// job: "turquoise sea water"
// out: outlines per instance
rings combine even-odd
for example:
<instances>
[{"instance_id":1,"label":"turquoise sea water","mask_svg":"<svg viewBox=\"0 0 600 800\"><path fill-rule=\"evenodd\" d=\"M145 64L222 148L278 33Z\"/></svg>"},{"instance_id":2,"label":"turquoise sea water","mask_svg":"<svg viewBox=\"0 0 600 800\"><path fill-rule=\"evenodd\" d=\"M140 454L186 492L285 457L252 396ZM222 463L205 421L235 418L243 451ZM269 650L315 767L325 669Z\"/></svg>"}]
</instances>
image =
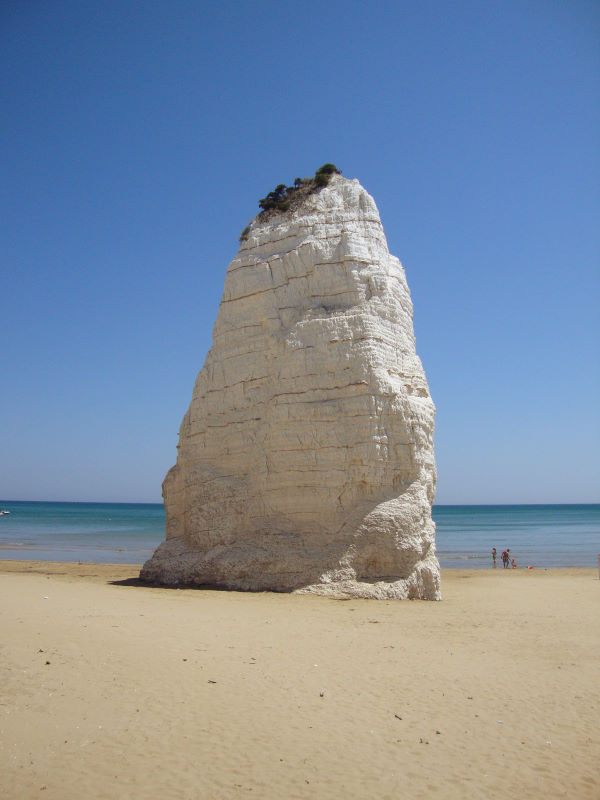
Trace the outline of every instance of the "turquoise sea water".
<instances>
[{"instance_id":1,"label":"turquoise sea water","mask_svg":"<svg viewBox=\"0 0 600 800\"><path fill-rule=\"evenodd\" d=\"M553 567L597 567L600 550L600 504L573 505L492 505L470 506L434 506L433 515L437 527L436 542L438 557L442 568L483 568L491 565L491 549L495 546L498 553L497 566L502 567L500 553L508 547L518 566Z\"/></svg>"},{"instance_id":2,"label":"turquoise sea water","mask_svg":"<svg viewBox=\"0 0 600 800\"><path fill-rule=\"evenodd\" d=\"M597 566L600 549L600 504L589 505L536 505L434 506L433 516L437 526L436 544L442 568L486 568L490 566L490 550L495 545L499 554L508 546L520 566L550 567ZM146 560L164 537L165 516L162 504L60 503L0 501L0 508L11 512L0 516L0 558L28 560L139 564Z\"/></svg>"}]
</instances>

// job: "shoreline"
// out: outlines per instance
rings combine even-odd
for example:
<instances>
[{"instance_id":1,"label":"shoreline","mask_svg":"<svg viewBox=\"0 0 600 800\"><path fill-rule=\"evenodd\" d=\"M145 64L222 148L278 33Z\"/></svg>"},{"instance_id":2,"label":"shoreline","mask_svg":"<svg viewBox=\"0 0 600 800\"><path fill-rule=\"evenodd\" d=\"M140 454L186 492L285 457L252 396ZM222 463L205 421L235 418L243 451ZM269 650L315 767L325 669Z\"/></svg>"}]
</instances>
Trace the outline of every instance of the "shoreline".
<instances>
[{"instance_id":1,"label":"shoreline","mask_svg":"<svg viewBox=\"0 0 600 800\"><path fill-rule=\"evenodd\" d=\"M88 567L96 572L100 571L123 570L136 573L141 570L143 563L78 561L71 561L3 558L0 551L0 575L4 572L47 572L51 574L57 574L56 568L60 567L64 574L64 568L71 567L73 572L77 572L81 567ZM504 569L500 561L496 568L490 567L444 567L440 565L440 570L442 577L448 573L465 573L466 575L495 573L500 572L506 573L571 571L576 572L592 572L598 578L600 574L598 566L551 566L547 567L539 566L518 566L514 568ZM220 591L220 587L212 587L211 590ZM275 594L289 594L286 592L271 592ZM184 588L196 589L193 585ZM240 591L234 590L222 589L222 591ZM240 590L241 594L247 593ZM14 568L7 565L15 565Z\"/></svg>"},{"instance_id":2,"label":"shoreline","mask_svg":"<svg viewBox=\"0 0 600 800\"><path fill-rule=\"evenodd\" d=\"M137 565L0 560L0 667L4 676L0 744L5 755L0 796L70 800L83 796L192 798L206 796L219 800L242 797L334 799L408 796L505 800L572 797L593 800L600 782L597 666L600 661L600 585L597 568L442 570L442 602L346 599L308 595L153 587L137 583Z\"/></svg>"}]
</instances>

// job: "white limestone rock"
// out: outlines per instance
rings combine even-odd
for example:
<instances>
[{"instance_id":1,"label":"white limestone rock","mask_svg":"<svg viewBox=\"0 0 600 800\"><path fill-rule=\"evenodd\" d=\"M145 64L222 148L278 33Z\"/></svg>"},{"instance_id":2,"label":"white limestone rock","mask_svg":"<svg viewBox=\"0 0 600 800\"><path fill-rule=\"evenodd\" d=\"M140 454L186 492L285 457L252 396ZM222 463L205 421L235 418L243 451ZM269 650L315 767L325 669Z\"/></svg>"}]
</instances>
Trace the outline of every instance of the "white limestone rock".
<instances>
[{"instance_id":1,"label":"white limestone rock","mask_svg":"<svg viewBox=\"0 0 600 800\"><path fill-rule=\"evenodd\" d=\"M192 400L180 429L177 464L169 471L162 486L167 518L166 539L142 568L141 579L167 585L196 584L247 590L296 591L359 597L440 599L440 579L431 514L436 479L433 447L434 407L414 341L411 300L402 265L389 251L375 202L358 182L335 175L328 186L307 198L300 208L253 221L248 235L227 270L223 295L213 333L213 345L196 380Z\"/></svg>"}]
</instances>

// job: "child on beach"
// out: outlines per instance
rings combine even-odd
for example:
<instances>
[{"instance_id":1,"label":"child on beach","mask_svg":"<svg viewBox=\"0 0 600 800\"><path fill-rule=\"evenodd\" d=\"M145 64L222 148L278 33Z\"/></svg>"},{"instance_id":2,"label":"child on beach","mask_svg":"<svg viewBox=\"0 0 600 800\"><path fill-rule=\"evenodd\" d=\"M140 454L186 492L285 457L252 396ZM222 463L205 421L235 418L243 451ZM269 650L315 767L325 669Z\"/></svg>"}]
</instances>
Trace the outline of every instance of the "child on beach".
<instances>
[{"instance_id":1,"label":"child on beach","mask_svg":"<svg viewBox=\"0 0 600 800\"><path fill-rule=\"evenodd\" d=\"M511 565L513 569L517 568L517 564L515 558L512 558L511 563Z\"/></svg>"},{"instance_id":2,"label":"child on beach","mask_svg":"<svg viewBox=\"0 0 600 800\"><path fill-rule=\"evenodd\" d=\"M496 563L497 551L495 547L493 547L492 550L491 556L493 563L493 568L496 568Z\"/></svg>"}]
</instances>

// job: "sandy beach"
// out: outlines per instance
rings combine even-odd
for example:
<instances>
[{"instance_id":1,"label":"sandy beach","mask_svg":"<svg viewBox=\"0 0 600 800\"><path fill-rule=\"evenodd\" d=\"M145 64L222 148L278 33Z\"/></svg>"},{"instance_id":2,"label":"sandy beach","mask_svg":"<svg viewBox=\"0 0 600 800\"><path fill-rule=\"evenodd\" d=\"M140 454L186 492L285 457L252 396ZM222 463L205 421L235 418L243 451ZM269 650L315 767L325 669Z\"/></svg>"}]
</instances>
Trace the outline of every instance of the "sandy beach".
<instances>
[{"instance_id":1,"label":"sandy beach","mask_svg":"<svg viewBox=\"0 0 600 800\"><path fill-rule=\"evenodd\" d=\"M136 585L137 567L4 561L0 563L0 667L2 671L0 797L68 800L72 798L404 798L598 798L600 790L600 586L597 569L444 571L442 602L342 600L311 596L152 588Z\"/></svg>"}]
</instances>

